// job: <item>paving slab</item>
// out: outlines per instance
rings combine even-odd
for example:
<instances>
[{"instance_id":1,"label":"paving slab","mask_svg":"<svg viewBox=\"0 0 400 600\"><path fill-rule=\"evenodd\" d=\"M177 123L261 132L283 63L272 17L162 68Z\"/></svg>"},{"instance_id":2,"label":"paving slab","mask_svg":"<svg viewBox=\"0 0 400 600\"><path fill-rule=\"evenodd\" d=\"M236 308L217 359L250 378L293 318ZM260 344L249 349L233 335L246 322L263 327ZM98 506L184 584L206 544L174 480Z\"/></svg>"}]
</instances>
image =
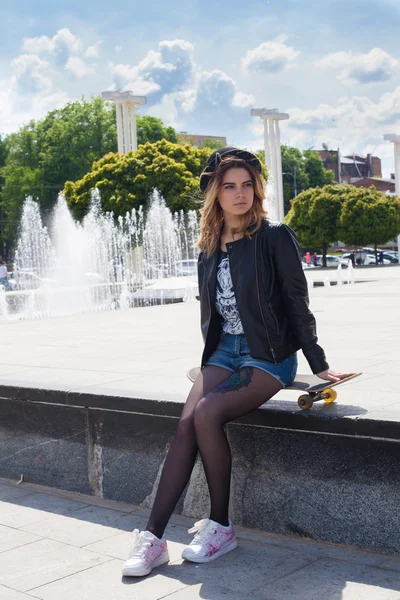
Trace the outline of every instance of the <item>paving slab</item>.
<instances>
[{"instance_id":1,"label":"paving slab","mask_svg":"<svg viewBox=\"0 0 400 600\"><path fill-rule=\"evenodd\" d=\"M69 499L40 493L34 493L17 498L9 498L0 502L0 524L16 528L19 528L30 523L41 522L52 517L55 514L66 514L85 507L86 505Z\"/></svg>"},{"instance_id":2,"label":"paving slab","mask_svg":"<svg viewBox=\"0 0 400 600\"><path fill-rule=\"evenodd\" d=\"M89 569L94 566L111 560L105 556L47 539L40 540L1 553L0 570L0 583L18 591L27 591L75 573Z\"/></svg>"},{"instance_id":3,"label":"paving slab","mask_svg":"<svg viewBox=\"0 0 400 600\"><path fill-rule=\"evenodd\" d=\"M23 526L21 529L27 532L78 547L82 547L87 546L114 536L117 531L127 531L131 532L136 527L144 528L146 524L145 519L134 515L94 506L90 506L80 510L74 511L67 515L56 515L32 524Z\"/></svg>"},{"instance_id":4,"label":"paving slab","mask_svg":"<svg viewBox=\"0 0 400 600\"><path fill-rule=\"evenodd\" d=\"M389 600L400 600L400 574L364 565L357 565L340 560L319 559L319 560L279 580L272 582L253 592L257 598L268 600L291 600L295 598L307 598L307 600L320 600L324 598L331 600Z\"/></svg>"},{"instance_id":5,"label":"paving slab","mask_svg":"<svg viewBox=\"0 0 400 600\"><path fill-rule=\"evenodd\" d=\"M0 600L26 600L31 599L34 597L30 595L29 595L13 590L10 588L0 585Z\"/></svg>"},{"instance_id":6,"label":"paving slab","mask_svg":"<svg viewBox=\"0 0 400 600\"><path fill-rule=\"evenodd\" d=\"M29 493L33 503L45 511L49 513L54 510L59 513L41 522L43 529L34 536L24 530L35 526L30 525L19 528L4 526L0 527L0 538L4 544L0 548L0 600L24 600L31 598L46 600L69 600L74 597L80 600L160 600L164 598L187 600L198 598L213 600L242 600L246 598L257 600L283 600L295 598L313 600L400 600L400 559L376 553L295 537L290 537L238 527L238 549L209 564L200 565L183 561L179 555L191 538L187 531L193 520L174 514L167 529L171 562L157 569L147 578L127 578L121 576L121 569L131 542L131 532L124 529L129 525L142 528L149 511L141 507L131 506L131 512L127 513L128 504L109 501L31 484L22 484L24 490ZM78 547L65 540L67 527L84 529L80 542L105 533L107 537L82 547ZM19 497L12 497L12 490L19 489L14 482L2 479L0 485L11 490L5 503L19 502ZM62 501L73 502L74 497L85 506L72 513L64 511L69 505ZM21 510L29 511L30 506L22 505ZM49 534L57 537L59 541L48 538ZM17 547L12 547L20 533ZM79 515L74 525L70 521Z\"/></svg>"}]
</instances>

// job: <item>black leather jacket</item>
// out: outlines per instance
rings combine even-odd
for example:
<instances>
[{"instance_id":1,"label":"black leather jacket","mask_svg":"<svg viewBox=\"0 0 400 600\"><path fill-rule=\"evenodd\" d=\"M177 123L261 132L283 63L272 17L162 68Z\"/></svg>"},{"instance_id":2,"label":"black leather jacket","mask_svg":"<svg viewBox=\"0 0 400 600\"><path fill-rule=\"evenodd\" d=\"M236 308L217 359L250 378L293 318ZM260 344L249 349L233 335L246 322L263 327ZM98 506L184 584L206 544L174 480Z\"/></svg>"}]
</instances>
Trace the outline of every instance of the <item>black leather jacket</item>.
<instances>
[{"instance_id":1,"label":"black leather jacket","mask_svg":"<svg viewBox=\"0 0 400 600\"><path fill-rule=\"evenodd\" d=\"M316 324L314 316L309 309L308 287L301 263L299 247L294 231L286 225L265 220L259 231L252 235L251 239L245 238L227 244L231 276L238 309L244 332L247 339L252 357L278 363L301 348L314 374L329 368L323 349L317 343ZM216 310L216 282L218 255L218 249L209 257L203 252L199 254L198 269L202 333L205 345L201 365L204 366L217 346L221 332L222 319Z\"/></svg>"}]
</instances>

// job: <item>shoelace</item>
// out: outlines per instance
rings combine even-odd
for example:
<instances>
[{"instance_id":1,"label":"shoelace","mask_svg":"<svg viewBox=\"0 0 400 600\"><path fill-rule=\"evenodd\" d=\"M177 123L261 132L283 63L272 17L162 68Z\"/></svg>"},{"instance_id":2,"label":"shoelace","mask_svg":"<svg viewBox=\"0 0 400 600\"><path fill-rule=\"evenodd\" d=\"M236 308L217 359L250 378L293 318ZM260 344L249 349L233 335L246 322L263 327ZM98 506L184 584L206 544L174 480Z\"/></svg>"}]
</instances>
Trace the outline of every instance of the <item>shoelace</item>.
<instances>
[{"instance_id":1,"label":"shoelace","mask_svg":"<svg viewBox=\"0 0 400 600\"><path fill-rule=\"evenodd\" d=\"M216 529L211 523L209 519L202 519L194 524L194 526L188 530L188 533L196 533L195 538L194 536L193 542L200 542L212 531L216 534Z\"/></svg>"},{"instance_id":2,"label":"shoelace","mask_svg":"<svg viewBox=\"0 0 400 600\"><path fill-rule=\"evenodd\" d=\"M141 536L139 530L135 529L133 532L133 540L129 552L129 558L141 558L145 552L146 548L153 545L151 541L146 539Z\"/></svg>"}]
</instances>

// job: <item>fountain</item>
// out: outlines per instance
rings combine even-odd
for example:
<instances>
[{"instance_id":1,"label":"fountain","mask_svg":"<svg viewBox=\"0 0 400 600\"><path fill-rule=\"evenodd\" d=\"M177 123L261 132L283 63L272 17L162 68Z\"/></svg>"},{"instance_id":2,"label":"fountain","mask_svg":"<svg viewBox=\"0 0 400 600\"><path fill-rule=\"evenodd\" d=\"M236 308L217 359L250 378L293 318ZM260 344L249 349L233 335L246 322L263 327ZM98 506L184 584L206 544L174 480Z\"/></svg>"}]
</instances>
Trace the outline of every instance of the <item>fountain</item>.
<instances>
[{"instance_id":1,"label":"fountain","mask_svg":"<svg viewBox=\"0 0 400 600\"><path fill-rule=\"evenodd\" d=\"M349 258L348 262L347 275L347 284L354 284L355 282L355 270L352 262Z\"/></svg>"},{"instance_id":2,"label":"fountain","mask_svg":"<svg viewBox=\"0 0 400 600\"><path fill-rule=\"evenodd\" d=\"M339 262L339 264L337 268L337 286L341 286L343 285L342 272L342 266Z\"/></svg>"},{"instance_id":3,"label":"fountain","mask_svg":"<svg viewBox=\"0 0 400 600\"><path fill-rule=\"evenodd\" d=\"M6 317L8 313L8 309L7 304L5 293L5 287L2 285L0 285L0 319L1 317L5 318Z\"/></svg>"},{"instance_id":4,"label":"fountain","mask_svg":"<svg viewBox=\"0 0 400 600\"><path fill-rule=\"evenodd\" d=\"M43 225L38 205L29 197L25 202L22 213L20 233L14 264L14 277L17 285L14 291L6 293L8 313L19 318L31 318L157 304L161 302L189 300L195 297L197 292L197 276L180 277L179 261L197 259L198 252L194 244L198 236L198 221L196 211L189 211L188 216L181 211L173 215L166 206L164 200L157 191L153 192L146 218L142 207L133 210L115 220L112 213L103 214L100 207L100 196L98 190L93 190L90 211L80 224L74 220L67 206L64 196L60 194L48 228ZM1 303L0 314L5 312Z\"/></svg>"}]
</instances>

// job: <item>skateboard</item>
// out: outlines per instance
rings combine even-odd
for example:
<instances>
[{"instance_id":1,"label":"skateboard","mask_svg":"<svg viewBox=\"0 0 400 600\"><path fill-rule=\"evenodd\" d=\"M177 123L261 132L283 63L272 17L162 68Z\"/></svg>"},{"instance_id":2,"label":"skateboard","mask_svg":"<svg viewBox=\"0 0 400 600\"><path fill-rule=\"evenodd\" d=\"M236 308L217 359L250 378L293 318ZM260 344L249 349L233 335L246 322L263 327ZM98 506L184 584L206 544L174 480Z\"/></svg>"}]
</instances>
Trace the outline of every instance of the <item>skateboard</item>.
<instances>
[{"instance_id":1,"label":"skateboard","mask_svg":"<svg viewBox=\"0 0 400 600\"><path fill-rule=\"evenodd\" d=\"M306 392L298 397L298 406L303 410L307 410L311 408L314 402L324 400L326 404L330 404L336 400L337 394L335 387L363 374L357 373L336 382L323 381L315 375L309 374L297 374L295 379L290 386L286 387L285 390L294 390ZM194 382L200 372L200 367L194 367L187 372L187 376L190 381Z\"/></svg>"}]
</instances>

